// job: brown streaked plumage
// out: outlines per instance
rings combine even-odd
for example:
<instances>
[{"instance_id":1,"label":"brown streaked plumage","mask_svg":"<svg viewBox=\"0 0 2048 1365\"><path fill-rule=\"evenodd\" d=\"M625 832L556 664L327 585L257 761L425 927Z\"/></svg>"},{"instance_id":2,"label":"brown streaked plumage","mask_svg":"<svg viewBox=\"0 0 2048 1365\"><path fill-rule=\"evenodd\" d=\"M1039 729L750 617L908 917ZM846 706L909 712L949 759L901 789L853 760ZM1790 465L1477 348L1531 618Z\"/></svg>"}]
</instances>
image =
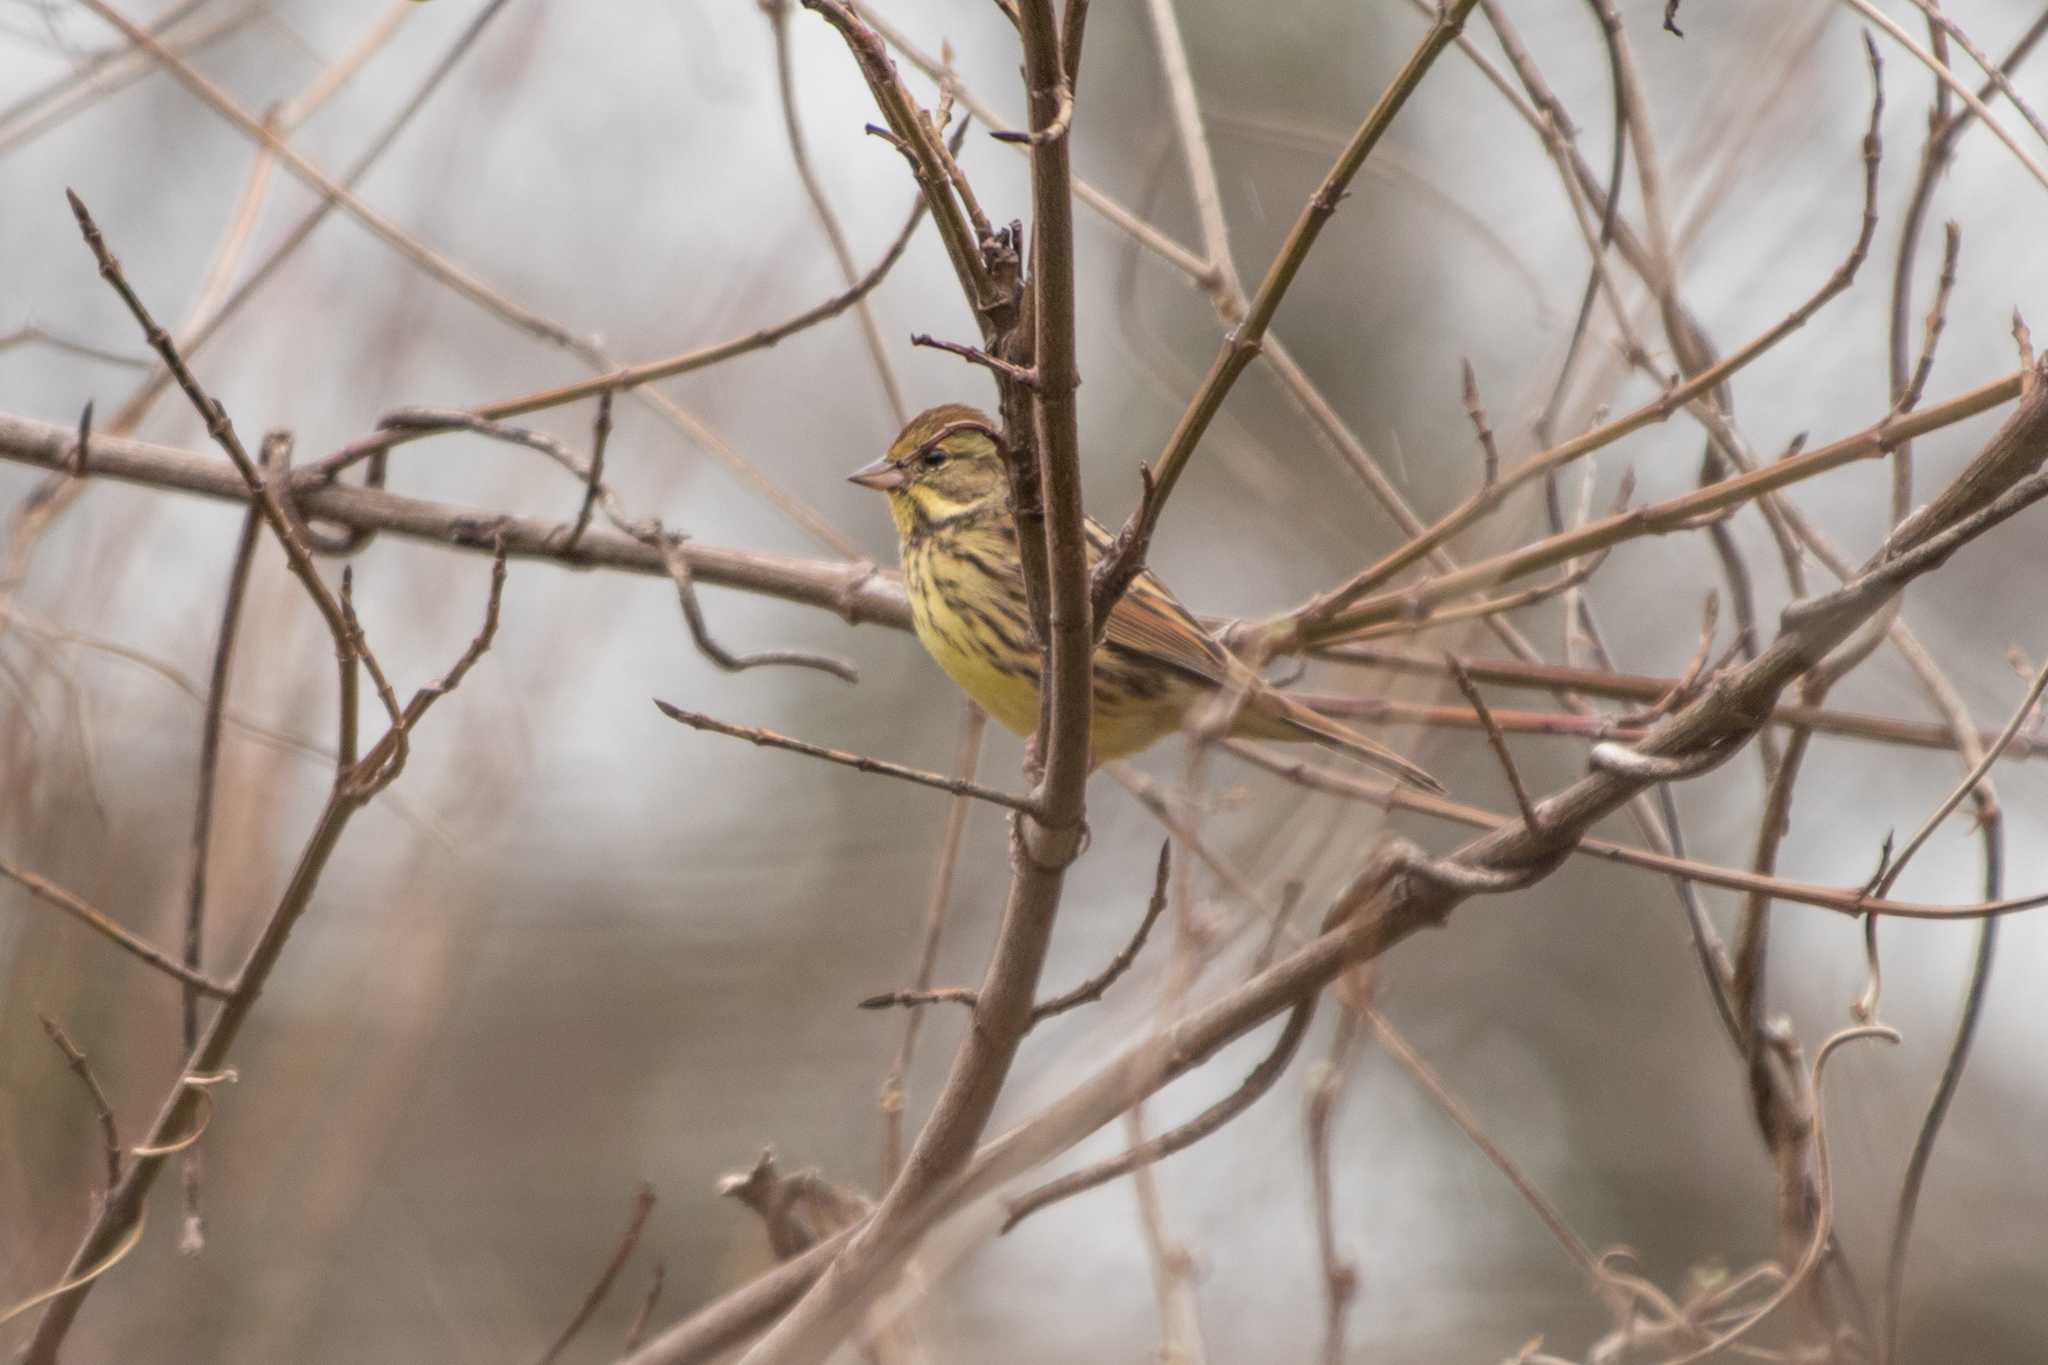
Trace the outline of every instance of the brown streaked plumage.
<instances>
[{"instance_id":1,"label":"brown streaked plumage","mask_svg":"<svg viewBox=\"0 0 2048 1365\"><path fill-rule=\"evenodd\" d=\"M851 475L852 482L887 493L899 538L904 579L918 637L941 668L999 722L1018 734L1032 734L1038 721L1041 654L1030 621L1007 480L990 419L970 407L952 404L931 409L912 420L882 458ZM1151 572L1144 571L1114 607L1094 660L1091 741L1096 763L1139 751L1192 721L1229 688L1246 690L1229 732L1240 737L1317 741L1361 759L1421 788L1443 790L1428 773L1385 747L1269 688L1216 642ZM1111 535L1091 519L1086 526L1091 567L1110 549Z\"/></svg>"}]
</instances>

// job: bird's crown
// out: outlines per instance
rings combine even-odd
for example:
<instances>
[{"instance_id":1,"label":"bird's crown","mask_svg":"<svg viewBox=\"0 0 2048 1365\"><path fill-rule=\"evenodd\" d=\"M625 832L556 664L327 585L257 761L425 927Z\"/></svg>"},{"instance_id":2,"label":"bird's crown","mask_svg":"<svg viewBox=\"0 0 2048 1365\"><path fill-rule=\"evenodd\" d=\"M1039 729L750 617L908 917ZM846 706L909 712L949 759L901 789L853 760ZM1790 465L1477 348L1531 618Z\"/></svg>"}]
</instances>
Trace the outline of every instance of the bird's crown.
<instances>
[{"instance_id":1,"label":"bird's crown","mask_svg":"<svg viewBox=\"0 0 2048 1365\"><path fill-rule=\"evenodd\" d=\"M977 435L993 450L995 425L983 412L963 404L943 404L924 411L910 421L889 448L887 458L892 464L904 464L919 458L931 447L943 443L954 447L968 444L948 439L971 433Z\"/></svg>"}]
</instances>

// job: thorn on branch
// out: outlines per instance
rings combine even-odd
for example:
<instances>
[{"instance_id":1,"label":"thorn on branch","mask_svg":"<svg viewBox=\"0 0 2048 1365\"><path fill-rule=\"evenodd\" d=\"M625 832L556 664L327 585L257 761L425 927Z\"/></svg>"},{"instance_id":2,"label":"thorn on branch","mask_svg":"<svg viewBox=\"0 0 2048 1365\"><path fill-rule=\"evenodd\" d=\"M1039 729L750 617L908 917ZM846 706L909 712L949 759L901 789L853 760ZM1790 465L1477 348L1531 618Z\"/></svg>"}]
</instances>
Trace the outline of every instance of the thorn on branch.
<instances>
[{"instance_id":1,"label":"thorn on branch","mask_svg":"<svg viewBox=\"0 0 2048 1365\"><path fill-rule=\"evenodd\" d=\"M89 471L89 450L93 424L94 402L88 399L83 408L78 422L76 442L67 461L69 472L75 477L84 477Z\"/></svg>"},{"instance_id":2,"label":"thorn on branch","mask_svg":"<svg viewBox=\"0 0 2048 1365\"><path fill-rule=\"evenodd\" d=\"M1063 79L1058 89L1059 105L1053 121L1034 131L1004 130L991 130L990 136L1000 142L1033 146L1043 145L1066 137L1070 129L1075 103L1071 86Z\"/></svg>"},{"instance_id":3,"label":"thorn on branch","mask_svg":"<svg viewBox=\"0 0 2048 1365\"><path fill-rule=\"evenodd\" d=\"M922 169L915 153L906 141L890 130L875 123L868 123L863 126L866 133L887 143L898 151L910 164L914 172Z\"/></svg>"}]
</instances>

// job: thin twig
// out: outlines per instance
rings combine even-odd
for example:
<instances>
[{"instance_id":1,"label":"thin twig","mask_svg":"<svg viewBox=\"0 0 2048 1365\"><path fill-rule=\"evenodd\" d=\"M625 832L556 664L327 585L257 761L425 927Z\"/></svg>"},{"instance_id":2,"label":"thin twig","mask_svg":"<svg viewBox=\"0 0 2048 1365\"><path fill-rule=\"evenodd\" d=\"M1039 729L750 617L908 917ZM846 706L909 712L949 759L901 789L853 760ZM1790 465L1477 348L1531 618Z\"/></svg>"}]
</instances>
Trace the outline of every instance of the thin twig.
<instances>
[{"instance_id":1,"label":"thin twig","mask_svg":"<svg viewBox=\"0 0 2048 1365\"><path fill-rule=\"evenodd\" d=\"M788 648L735 653L718 643L709 631L695 589L694 577L689 558L682 553L679 537L659 535L664 558L677 593L679 605L694 644L703 655L725 672L738 672L757 667L778 666L801 667L829 674L849 683L858 683L859 674L853 664L838 657Z\"/></svg>"},{"instance_id":2,"label":"thin twig","mask_svg":"<svg viewBox=\"0 0 2048 1365\"><path fill-rule=\"evenodd\" d=\"M622 1350L629 1354L637 1350L643 1340L654 1310L661 1298L666 1276L666 1261L658 1259L655 1263L647 1292L623 1342Z\"/></svg>"},{"instance_id":3,"label":"thin twig","mask_svg":"<svg viewBox=\"0 0 2048 1365\"><path fill-rule=\"evenodd\" d=\"M1304 1122L1313 1201L1317 1248L1322 1270L1326 1308L1324 1341L1320 1357L1321 1365L1343 1365L1345 1357L1345 1325L1358 1285L1358 1270L1344 1255L1337 1238L1337 1216L1331 1156L1335 1111L1342 1089L1351 1073L1361 1035L1359 1010L1345 1002L1327 1059L1316 1064L1307 1083Z\"/></svg>"},{"instance_id":4,"label":"thin twig","mask_svg":"<svg viewBox=\"0 0 2048 1365\"><path fill-rule=\"evenodd\" d=\"M2006 147L2020 164L2044 187L2048 187L2048 172L2021 147L2016 137L1991 115L1983 99L1953 74L1949 68L1915 40L1896 22L1867 0L1840 0L1886 34L1928 68L1943 85L1947 86Z\"/></svg>"},{"instance_id":5,"label":"thin twig","mask_svg":"<svg viewBox=\"0 0 2048 1365\"><path fill-rule=\"evenodd\" d=\"M1162 843L1158 861L1154 888L1143 917L1129 942L1101 971L1071 990L1034 1006L1031 1018L1032 1025L1082 1005L1096 1001L1131 967L1142 950L1153 926L1166 907L1171 844L1169 840Z\"/></svg>"},{"instance_id":6,"label":"thin twig","mask_svg":"<svg viewBox=\"0 0 2048 1365\"><path fill-rule=\"evenodd\" d=\"M1456 38L1476 0L1457 0L1439 10L1433 26L1365 118L1302 211L1250 301L1243 321L1229 333L1153 468L1159 490L1147 510L1151 521L1157 520L1201 438L1237 379L1259 350L1274 316L1325 224L1333 216L1356 173L1443 50Z\"/></svg>"},{"instance_id":7,"label":"thin twig","mask_svg":"<svg viewBox=\"0 0 2048 1365\"><path fill-rule=\"evenodd\" d=\"M93 1281L139 1240L145 1201L168 1155L191 1144L200 1126L195 1120L211 1102L205 1086L233 1074L222 1067L278 962L294 927L308 908L333 853L354 814L397 776L402 738L439 696L457 684L489 645L494 634L504 576L503 550L495 561L484 629L439 684L421 689L356 768L338 775L281 895L247 953L221 1008L214 1013L135 1156L81 1238L60 1285L31 1301L48 1303L21 1358L26 1365L53 1365ZM346 623L332 635L338 652L349 648ZM282 514L272 493L265 500L266 516ZM248 492L261 498L269 491L258 479Z\"/></svg>"},{"instance_id":8,"label":"thin twig","mask_svg":"<svg viewBox=\"0 0 2048 1365\"><path fill-rule=\"evenodd\" d=\"M1207 263L1186 247L1166 236L1142 217L1123 207L1090 182L1077 178L1073 182L1074 197L1118 229L1191 278L1199 278L1207 271ZM1004 118L975 97L946 62L921 49L866 2L860 5L862 17L885 41L968 110L974 120L990 128L1014 127L1015 121ZM1078 41L1079 32L1069 28L1063 35L1063 43ZM1029 147L1018 148L1028 154Z\"/></svg>"},{"instance_id":9,"label":"thin twig","mask_svg":"<svg viewBox=\"0 0 2048 1365\"><path fill-rule=\"evenodd\" d=\"M603 485L604 460L609 436L612 430L612 410L615 390L607 389L601 393L593 430L592 452L588 467L585 492L574 523L564 545L564 554L573 554L589 525Z\"/></svg>"},{"instance_id":10,"label":"thin twig","mask_svg":"<svg viewBox=\"0 0 2048 1365\"><path fill-rule=\"evenodd\" d=\"M783 749L846 766L862 772L889 776L963 796L969 796L1025 814L1036 809L1032 797L1012 795L980 784L855 753L813 744L763 728L728 723L655 699L655 705L664 715L689 727L745 740L758 746Z\"/></svg>"},{"instance_id":11,"label":"thin twig","mask_svg":"<svg viewBox=\"0 0 2048 1365\"><path fill-rule=\"evenodd\" d=\"M1287 1068L1306 1033L1313 1016L1313 999L1296 1004L1273 1046L1235 1090L1188 1121L1111 1157L1043 1184L1005 1202L1001 1233L1008 1233L1024 1219L1045 1208L1115 1180L1143 1166L1150 1165L1213 1134L1241 1114L1270 1089Z\"/></svg>"},{"instance_id":12,"label":"thin twig","mask_svg":"<svg viewBox=\"0 0 2048 1365\"><path fill-rule=\"evenodd\" d=\"M1462 397L1466 412L1474 428L1482 453L1482 489L1491 488L1499 479L1500 458L1493 434L1482 406L1475 373L1469 359L1462 361Z\"/></svg>"},{"instance_id":13,"label":"thin twig","mask_svg":"<svg viewBox=\"0 0 2048 1365\"><path fill-rule=\"evenodd\" d=\"M1943 799L1908 840L1877 881L1874 894L1883 898L1896 883L1905 867L1961 802L1974 792L2032 716L2034 709L2048 689L2048 665L2044 665L2035 675L2012 718L1963 778Z\"/></svg>"},{"instance_id":14,"label":"thin twig","mask_svg":"<svg viewBox=\"0 0 2048 1365\"><path fill-rule=\"evenodd\" d=\"M283 548L292 570L323 617L339 651L354 649L359 642L350 632L338 600L326 586L292 518L274 488L243 447L224 408L202 388L185 363L171 337L157 323L127 281L85 205L74 192L65 191L86 243L99 265L101 275L118 294L204 422L209 435L229 457ZM362 662L375 673L379 671L374 657L365 655ZM400 718L393 708L390 717L395 728Z\"/></svg>"},{"instance_id":15,"label":"thin twig","mask_svg":"<svg viewBox=\"0 0 2048 1365\"><path fill-rule=\"evenodd\" d=\"M38 1012L37 1017L53 1043L65 1057L68 1065L86 1089L93 1105L102 1137L107 1169L106 1191L110 1194L121 1178L122 1154L115 1116L105 1091L85 1055L64 1029L48 1016Z\"/></svg>"},{"instance_id":16,"label":"thin twig","mask_svg":"<svg viewBox=\"0 0 2048 1365\"><path fill-rule=\"evenodd\" d=\"M552 1365L599 1308L635 1248L656 1201L652 1184L641 1182L628 1224L612 1256L564 1329L538 1358L538 1365ZM656 1289L661 1281L657 1272Z\"/></svg>"},{"instance_id":17,"label":"thin twig","mask_svg":"<svg viewBox=\"0 0 2048 1365\"><path fill-rule=\"evenodd\" d=\"M1973 920L2019 913L2048 904L2048 893L1951 905L1873 898L1868 887L1833 887L1709 863L1585 836L1571 846L1572 853L1732 891L1761 893L1778 900L1824 909L1859 920L1867 916L1928 920ZM1498 832L1527 825L1517 816L1495 813L1394 784L1368 779L1280 754L1264 746L1229 740L1225 747L1256 766L1307 788L1370 803L1389 810L1406 810L1478 829ZM1654 780L1666 780L1647 773L1628 773Z\"/></svg>"},{"instance_id":18,"label":"thin twig","mask_svg":"<svg viewBox=\"0 0 2048 1365\"><path fill-rule=\"evenodd\" d=\"M1319 625L1352 615L1338 610L1500 507L1507 493L1648 425L1661 421L1721 387L1727 380L1805 325L1821 308L1851 285L1867 253L1876 225L1876 114L1881 111L1881 88L1873 100L1873 118L1865 138L1865 167L1863 209L1857 234L1842 262L1817 290L1772 327L1716 363L1705 366L1625 416L1602 423L1589 432L1526 458L1497 482L1473 494L1395 552L1298 610L1295 617ZM1902 423L1885 422L1888 436L1911 436L1911 418ZM1781 470L1796 461L1785 461L1770 468ZM1709 486L1722 488L1733 480Z\"/></svg>"},{"instance_id":19,"label":"thin twig","mask_svg":"<svg viewBox=\"0 0 2048 1365\"><path fill-rule=\"evenodd\" d=\"M1577 1266L1592 1282L1601 1279L1598 1259L1526 1173L1492 1140L1481 1124L1377 1008L1368 1006L1365 1013L1380 1044L1511 1184Z\"/></svg>"},{"instance_id":20,"label":"thin twig","mask_svg":"<svg viewBox=\"0 0 2048 1365\"><path fill-rule=\"evenodd\" d=\"M207 880L218 770L228 688L246 589L262 524L259 511L252 505L245 514L229 572L220 625L217 633L203 718L192 842L192 862L187 892L184 961L194 972L201 969L203 958ZM182 1194L184 1206L179 1248L192 1255L204 1247L204 1225L199 1203L201 1162L197 1151L188 1153L183 1164ZM182 1042L187 1055L196 1046L199 1034L198 992L187 986L182 1001ZM267 438L261 449L267 465L275 444Z\"/></svg>"},{"instance_id":21,"label":"thin twig","mask_svg":"<svg viewBox=\"0 0 2048 1365\"><path fill-rule=\"evenodd\" d=\"M1035 370L1006 361L977 347L936 338L921 332L911 334L910 341L913 346L939 350L988 369L996 374L1028 387L1035 387L1039 381Z\"/></svg>"},{"instance_id":22,"label":"thin twig","mask_svg":"<svg viewBox=\"0 0 2048 1365\"><path fill-rule=\"evenodd\" d=\"M911 989L922 991L930 987L952 900L953 886L971 805L970 797L958 794L950 801L935 863ZM878 1100L884 1123L881 1189L895 1180L902 1163L905 1086L923 1023L923 1011L913 1007L908 1013L899 1048L880 1089ZM952 767L954 777L971 782L976 775L987 720L986 713L970 700L966 700Z\"/></svg>"},{"instance_id":23,"label":"thin twig","mask_svg":"<svg viewBox=\"0 0 2048 1365\"><path fill-rule=\"evenodd\" d=\"M1457 687L1478 718L1488 741L1506 777L1516 804L1528 829L1533 836L1541 836L1542 821L1532 801L1505 739L1476 685L1454 655L1446 654L1445 658Z\"/></svg>"},{"instance_id":24,"label":"thin twig","mask_svg":"<svg viewBox=\"0 0 2048 1365\"><path fill-rule=\"evenodd\" d=\"M791 158L848 288L856 287L861 279L845 235L815 172L808 153L798 111L788 31L789 0L760 0L760 6L769 21L775 45L777 86ZM878 379L898 428L908 424L910 416L891 358L869 301L865 297L855 300L853 306Z\"/></svg>"},{"instance_id":25,"label":"thin twig","mask_svg":"<svg viewBox=\"0 0 2048 1365\"><path fill-rule=\"evenodd\" d=\"M1862 459L1880 457L1895 440L1919 435L2007 402L2019 395L2021 376L2016 373L1934 406L1883 422L1825 446L1708 484L1691 492L1629 510L1489 558L1407 588L1365 598L1332 615L1323 605L1328 596L1260 627L1285 639L1300 630L1296 619L1316 621L1307 631L1312 644L1338 639L1364 626L1398 618L1513 577L1564 564L1591 551L1673 528ZM1527 462L1504 476L1498 488L1514 484Z\"/></svg>"},{"instance_id":26,"label":"thin twig","mask_svg":"<svg viewBox=\"0 0 2048 1365\"><path fill-rule=\"evenodd\" d=\"M38 899L64 912L147 964L207 995L223 999L232 995L233 987L191 968L122 927L73 893L4 859L0 859L0 876L17 883Z\"/></svg>"},{"instance_id":27,"label":"thin twig","mask_svg":"<svg viewBox=\"0 0 2048 1365\"><path fill-rule=\"evenodd\" d=\"M1917 405L1932 371L1937 345L1945 324L1948 303L1956 281L1961 238L1960 226L1952 221L1945 227L1943 264L1937 280L1936 292L1925 319L1920 356L1905 387L1895 400L1896 411L1908 411ZM1895 520L1903 518L1904 512L1897 512Z\"/></svg>"}]
</instances>

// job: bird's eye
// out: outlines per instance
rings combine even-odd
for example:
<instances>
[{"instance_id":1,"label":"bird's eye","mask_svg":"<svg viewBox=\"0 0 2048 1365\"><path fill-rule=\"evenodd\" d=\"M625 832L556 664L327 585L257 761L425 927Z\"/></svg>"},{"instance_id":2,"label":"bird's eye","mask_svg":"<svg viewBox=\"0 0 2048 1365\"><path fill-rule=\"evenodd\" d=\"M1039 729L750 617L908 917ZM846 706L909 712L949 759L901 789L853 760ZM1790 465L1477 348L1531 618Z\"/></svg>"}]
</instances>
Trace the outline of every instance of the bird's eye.
<instances>
[{"instance_id":1,"label":"bird's eye","mask_svg":"<svg viewBox=\"0 0 2048 1365\"><path fill-rule=\"evenodd\" d=\"M945 463L949 457L948 452L937 446L924 452L922 456L922 463L927 468L935 468Z\"/></svg>"}]
</instances>

